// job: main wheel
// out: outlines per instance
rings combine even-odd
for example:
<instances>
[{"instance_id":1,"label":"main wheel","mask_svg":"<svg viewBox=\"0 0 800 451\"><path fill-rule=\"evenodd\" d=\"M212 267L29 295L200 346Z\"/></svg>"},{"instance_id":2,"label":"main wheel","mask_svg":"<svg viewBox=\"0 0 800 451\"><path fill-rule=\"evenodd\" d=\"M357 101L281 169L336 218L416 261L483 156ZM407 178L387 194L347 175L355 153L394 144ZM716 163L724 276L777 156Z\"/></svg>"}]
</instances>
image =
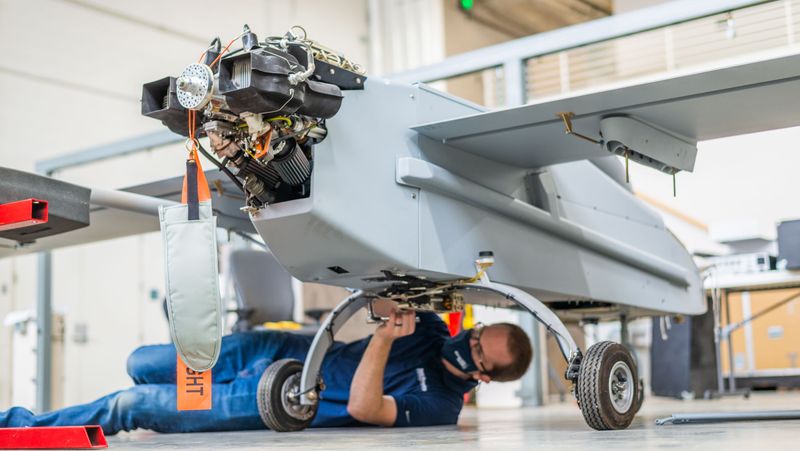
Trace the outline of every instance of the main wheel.
<instances>
[{"instance_id":1,"label":"main wheel","mask_svg":"<svg viewBox=\"0 0 800 451\"><path fill-rule=\"evenodd\" d=\"M265 425L274 431L283 432L299 431L308 427L316 415L318 404L308 406L300 404L299 396L301 375L303 367L302 363L293 359L282 359L271 364L262 375L259 382L257 396L259 413Z\"/></svg>"},{"instance_id":2,"label":"main wheel","mask_svg":"<svg viewBox=\"0 0 800 451\"><path fill-rule=\"evenodd\" d=\"M638 395L636 399L634 414L638 413L642 406L644 401L645 396L644 391L644 383L642 379L638 379Z\"/></svg>"},{"instance_id":3,"label":"main wheel","mask_svg":"<svg viewBox=\"0 0 800 451\"><path fill-rule=\"evenodd\" d=\"M613 430L627 428L635 416L640 398L640 390L636 368L632 355L623 345L605 340L590 347L581 361L576 389L576 396L583 415L588 425L597 430Z\"/></svg>"}]
</instances>

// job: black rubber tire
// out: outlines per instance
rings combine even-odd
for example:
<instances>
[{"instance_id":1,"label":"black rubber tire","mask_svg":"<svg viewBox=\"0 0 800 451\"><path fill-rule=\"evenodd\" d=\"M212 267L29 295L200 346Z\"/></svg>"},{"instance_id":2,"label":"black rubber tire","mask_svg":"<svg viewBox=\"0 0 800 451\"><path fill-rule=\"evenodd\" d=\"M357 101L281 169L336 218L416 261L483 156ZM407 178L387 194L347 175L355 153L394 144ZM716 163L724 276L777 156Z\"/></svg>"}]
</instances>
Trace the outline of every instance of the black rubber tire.
<instances>
[{"instance_id":1,"label":"black rubber tire","mask_svg":"<svg viewBox=\"0 0 800 451\"><path fill-rule=\"evenodd\" d=\"M589 348L581 362L576 389L576 396L582 413L587 424L595 430L617 430L627 428L631 423L640 405L641 398L639 381L633 357L625 347L617 343L606 341L595 344ZM632 401L627 410L621 413L615 409L609 391L609 383L612 368L618 362L624 362L630 371L634 382L631 387L634 391Z\"/></svg>"},{"instance_id":2,"label":"black rubber tire","mask_svg":"<svg viewBox=\"0 0 800 451\"><path fill-rule=\"evenodd\" d=\"M638 413L641 408L643 404L645 395L643 390L644 386L643 379L639 379L638 382L639 392L638 390L638 395L635 401L635 408L634 412ZM638 368L639 360L634 348L631 344L626 344L628 345L624 345L631 355L634 360L634 363L637 369L638 374Z\"/></svg>"},{"instance_id":3,"label":"black rubber tire","mask_svg":"<svg viewBox=\"0 0 800 451\"><path fill-rule=\"evenodd\" d=\"M293 359L283 359L274 362L267 368L260 378L257 397L259 413L264 423L268 428L278 432L290 432L303 430L309 426L316 415L318 404L297 409L301 412L290 412L285 407L284 398L286 394L284 390L285 383L292 377L302 373L303 365L300 361Z\"/></svg>"},{"instance_id":4,"label":"black rubber tire","mask_svg":"<svg viewBox=\"0 0 800 451\"><path fill-rule=\"evenodd\" d=\"M642 379L639 379L638 384L638 395L636 399L634 413L638 414L643 404L645 398L644 387L644 383ZM638 374L638 368L637 371Z\"/></svg>"}]
</instances>

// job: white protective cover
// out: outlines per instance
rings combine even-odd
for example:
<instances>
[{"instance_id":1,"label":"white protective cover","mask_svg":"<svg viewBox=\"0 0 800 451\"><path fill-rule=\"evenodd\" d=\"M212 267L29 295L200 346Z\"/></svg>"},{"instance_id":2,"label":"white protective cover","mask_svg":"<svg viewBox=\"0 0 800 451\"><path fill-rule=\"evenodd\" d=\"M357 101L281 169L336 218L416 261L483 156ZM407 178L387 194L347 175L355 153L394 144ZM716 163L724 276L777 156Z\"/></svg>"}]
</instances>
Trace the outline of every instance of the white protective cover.
<instances>
[{"instance_id":1,"label":"white protective cover","mask_svg":"<svg viewBox=\"0 0 800 451\"><path fill-rule=\"evenodd\" d=\"M222 304L219 290L216 231L216 218L212 215L211 202L199 202L199 220L188 220L188 207L184 204L159 208L159 212L165 260L166 293L170 330L178 355L188 367L198 372L208 370L214 366L219 356L222 333Z\"/></svg>"}]
</instances>

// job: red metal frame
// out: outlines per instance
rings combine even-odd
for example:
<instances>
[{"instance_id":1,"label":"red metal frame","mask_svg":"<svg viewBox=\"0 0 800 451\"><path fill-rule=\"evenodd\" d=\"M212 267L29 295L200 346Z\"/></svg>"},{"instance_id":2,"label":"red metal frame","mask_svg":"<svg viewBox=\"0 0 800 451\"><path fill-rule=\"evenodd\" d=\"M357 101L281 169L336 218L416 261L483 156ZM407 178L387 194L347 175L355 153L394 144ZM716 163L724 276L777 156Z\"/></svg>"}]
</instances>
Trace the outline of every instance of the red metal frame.
<instances>
[{"instance_id":1,"label":"red metal frame","mask_svg":"<svg viewBox=\"0 0 800 451\"><path fill-rule=\"evenodd\" d=\"M46 201L31 198L10 203L0 204L0 231L20 228L38 224L42 224L48 222L48 202Z\"/></svg>"},{"instance_id":2,"label":"red metal frame","mask_svg":"<svg viewBox=\"0 0 800 451\"><path fill-rule=\"evenodd\" d=\"M93 425L87 426L44 427L0 428L0 449L99 449L108 447L106 439L100 426Z\"/></svg>"}]
</instances>

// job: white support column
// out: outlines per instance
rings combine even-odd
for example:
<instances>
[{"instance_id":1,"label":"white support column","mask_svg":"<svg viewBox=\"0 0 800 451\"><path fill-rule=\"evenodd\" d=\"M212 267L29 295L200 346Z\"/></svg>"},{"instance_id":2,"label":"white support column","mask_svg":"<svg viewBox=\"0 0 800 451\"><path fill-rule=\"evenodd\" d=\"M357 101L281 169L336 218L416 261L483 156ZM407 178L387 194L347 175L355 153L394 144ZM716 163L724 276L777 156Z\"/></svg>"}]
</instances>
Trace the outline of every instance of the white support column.
<instances>
[{"instance_id":1,"label":"white support column","mask_svg":"<svg viewBox=\"0 0 800 451\"><path fill-rule=\"evenodd\" d=\"M786 27L787 37L787 44L791 46L795 44L795 30L793 18L792 0L784 0L784 10Z\"/></svg>"},{"instance_id":2,"label":"white support column","mask_svg":"<svg viewBox=\"0 0 800 451\"><path fill-rule=\"evenodd\" d=\"M666 69L670 71L675 69L674 37L673 36L672 27L666 27L664 30L665 47Z\"/></svg>"},{"instance_id":3,"label":"white support column","mask_svg":"<svg viewBox=\"0 0 800 451\"><path fill-rule=\"evenodd\" d=\"M504 93L504 107L510 107L524 105L526 98L525 67L523 61L518 59L507 60L503 65Z\"/></svg>"},{"instance_id":4,"label":"white support column","mask_svg":"<svg viewBox=\"0 0 800 451\"><path fill-rule=\"evenodd\" d=\"M36 357L37 361L36 384L36 411L40 414L51 410L52 374L52 257L51 252L40 252L38 256L38 268L37 307L36 311L37 329L37 352Z\"/></svg>"},{"instance_id":5,"label":"white support column","mask_svg":"<svg viewBox=\"0 0 800 451\"><path fill-rule=\"evenodd\" d=\"M567 51L559 52L559 64L560 84L561 92L565 93L570 91L570 80L569 59Z\"/></svg>"}]
</instances>

